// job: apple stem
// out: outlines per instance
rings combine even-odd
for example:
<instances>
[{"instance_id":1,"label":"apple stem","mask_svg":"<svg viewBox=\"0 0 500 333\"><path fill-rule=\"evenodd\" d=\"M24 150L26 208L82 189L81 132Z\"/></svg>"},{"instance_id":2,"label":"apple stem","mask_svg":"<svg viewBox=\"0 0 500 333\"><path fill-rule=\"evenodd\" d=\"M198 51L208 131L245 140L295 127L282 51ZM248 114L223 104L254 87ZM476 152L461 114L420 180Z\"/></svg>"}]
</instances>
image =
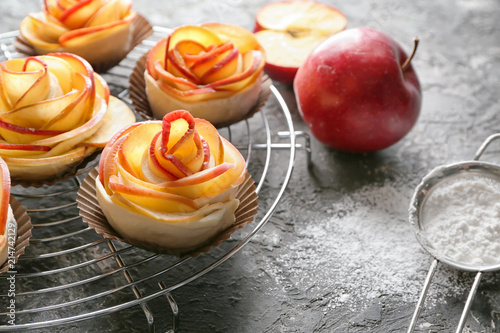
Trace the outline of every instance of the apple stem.
<instances>
[{"instance_id":1,"label":"apple stem","mask_svg":"<svg viewBox=\"0 0 500 333\"><path fill-rule=\"evenodd\" d=\"M416 52L419 43L419 39L420 38L416 37L414 39L414 45L413 50L411 54L406 60L401 67L402 71L405 71L410 64L410 63Z\"/></svg>"}]
</instances>

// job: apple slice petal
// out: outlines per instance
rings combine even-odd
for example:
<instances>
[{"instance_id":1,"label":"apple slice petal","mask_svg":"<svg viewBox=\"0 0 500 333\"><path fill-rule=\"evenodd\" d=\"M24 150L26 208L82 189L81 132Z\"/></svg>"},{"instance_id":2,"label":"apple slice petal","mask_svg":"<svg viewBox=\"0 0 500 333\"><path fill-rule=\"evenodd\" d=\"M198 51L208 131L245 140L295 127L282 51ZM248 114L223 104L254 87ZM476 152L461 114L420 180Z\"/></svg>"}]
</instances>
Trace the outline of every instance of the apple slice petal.
<instances>
[{"instance_id":1,"label":"apple slice petal","mask_svg":"<svg viewBox=\"0 0 500 333\"><path fill-rule=\"evenodd\" d=\"M75 74L68 62L58 57L45 55L45 56L38 56L47 66L49 73L53 74L57 80L57 82L62 91L63 94L69 93L73 89L75 78Z\"/></svg>"},{"instance_id":2,"label":"apple slice petal","mask_svg":"<svg viewBox=\"0 0 500 333\"><path fill-rule=\"evenodd\" d=\"M161 182L165 180L174 180L178 178L178 177L169 171L164 168L160 163L155 153L155 149L158 138L161 134L159 131L151 143L148 151L144 153L143 158L141 162L141 179L148 182L157 183Z\"/></svg>"},{"instance_id":3,"label":"apple slice petal","mask_svg":"<svg viewBox=\"0 0 500 333\"><path fill-rule=\"evenodd\" d=\"M175 88L164 82L159 82L159 86L155 81L154 84L165 92L186 100L190 102L196 102L205 100L213 98L220 98L229 97L233 93L229 91L219 93L217 90L209 86L200 87L196 89L184 91Z\"/></svg>"},{"instance_id":4,"label":"apple slice petal","mask_svg":"<svg viewBox=\"0 0 500 333\"><path fill-rule=\"evenodd\" d=\"M142 165L141 163L144 151L148 150L151 142L157 133L161 131L161 124L158 122L145 122L133 129L128 135L122 146L122 150L126 159L134 173L138 175L142 175Z\"/></svg>"},{"instance_id":5,"label":"apple slice petal","mask_svg":"<svg viewBox=\"0 0 500 333\"><path fill-rule=\"evenodd\" d=\"M231 41L241 54L244 54L252 50L259 49L259 44L253 33L246 29L242 27L236 25L230 24L224 24L216 22L211 22L207 23L203 23L201 26L209 30L215 34L220 38L221 42Z\"/></svg>"},{"instance_id":6,"label":"apple slice petal","mask_svg":"<svg viewBox=\"0 0 500 333\"><path fill-rule=\"evenodd\" d=\"M7 62L3 62L0 67L2 72L2 83L6 98L11 105L15 105L21 98L42 76L46 75L46 69L41 64L39 69L32 71L24 71L23 69L25 61L21 59L15 59L15 61Z\"/></svg>"},{"instance_id":7,"label":"apple slice petal","mask_svg":"<svg viewBox=\"0 0 500 333\"><path fill-rule=\"evenodd\" d=\"M24 29L22 33L26 33L26 27L30 27L33 34L39 36L42 32L44 36L44 41L48 43L57 44L59 37L68 32L68 29L55 20L51 16L44 12L38 12L36 13L30 13L28 17L23 19L29 22L22 22L19 29Z\"/></svg>"},{"instance_id":8,"label":"apple slice petal","mask_svg":"<svg viewBox=\"0 0 500 333\"><path fill-rule=\"evenodd\" d=\"M177 43L181 41L188 40L194 40L202 45L206 48L212 45L218 45L222 42L220 38L214 33L200 26L196 25L184 25L174 30L171 35L170 38L168 51L174 48Z\"/></svg>"},{"instance_id":9,"label":"apple slice petal","mask_svg":"<svg viewBox=\"0 0 500 333\"><path fill-rule=\"evenodd\" d=\"M78 93L76 90L58 98L50 100L46 100L13 110L11 112L1 115L0 116L4 121L15 124L22 127L38 128L41 129L52 119L58 116L58 114L73 102L78 97Z\"/></svg>"},{"instance_id":10,"label":"apple slice petal","mask_svg":"<svg viewBox=\"0 0 500 333\"><path fill-rule=\"evenodd\" d=\"M77 29L81 28L85 26L87 22L98 9L101 8L105 1L103 0L80 0L75 3L65 10L64 10L59 19L64 25L70 29Z\"/></svg>"},{"instance_id":11,"label":"apple slice petal","mask_svg":"<svg viewBox=\"0 0 500 333\"><path fill-rule=\"evenodd\" d=\"M21 21L19 30L24 39L30 43L35 49L40 54L57 51L59 48L59 44L57 40L53 41L49 38L41 37L41 31L44 31L45 29L39 21L32 18L28 16ZM54 35L53 29L47 29L50 37Z\"/></svg>"},{"instance_id":12,"label":"apple slice petal","mask_svg":"<svg viewBox=\"0 0 500 333\"><path fill-rule=\"evenodd\" d=\"M219 80L211 83L207 84L207 87L212 87L216 89L227 90L239 91L243 89L252 81L254 81L256 76L260 76L261 70L261 66L263 67L264 63L264 59L260 51L252 51L246 53L243 58L242 64L243 68L241 72L236 74Z\"/></svg>"},{"instance_id":13,"label":"apple slice petal","mask_svg":"<svg viewBox=\"0 0 500 333\"><path fill-rule=\"evenodd\" d=\"M59 44L63 47L70 47L81 46L87 44L91 41L109 36L112 36L123 30L128 29L132 22L137 16L136 12L132 12L132 13L123 19L122 20L113 22L98 26L87 27L75 30L70 31L59 38Z\"/></svg>"},{"instance_id":14,"label":"apple slice petal","mask_svg":"<svg viewBox=\"0 0 500 333\"><path fill-rule=\"evenodd\" d=\"M174 49L178 51L181 56L186 60L188 67L196 60L199 54L207 52L207 48L200 43L194 40L181 40L175 45Z\"/></svg>"},{"instance_id":15,"label":"apple slice petal","mask_svg":"<svg viewBox=\"0 0 500 333\"><path fill-rule=\"evenodd\" d=\"M40 130L32 128L28 128L12 124L4 121L0 119L0 134L8 143L17 144L26 144L52 137L63 133L65 132L60 131Z\"/></svg>"},{"instance_id":16,"label":"apple slice petal","mask_svg":"<svg viewBox=\"0 0 500 333\"><path fill-rule=\"evenodd\" d=\"M0 142L0 156L9 157L29 157L42 154L48 151L52 148L48 146L42 146L27 144L13 144L5 142Z\"/></svg>"},{"instance_id":17,"label":"apple slice petal","mask_svg":"<svg viewBox=\"0 0 500 333\"><path fill-rule=\"evenodd\" d=\"M194 201L184 197L172 194L160 192L145 188L132 187L119 183L116 176L111 176L109 182L109 188L114 192L124 197L141 207L148 209L166 212L174 212L187 213L192 212L199 208L197 204Z\"/></svg>"},{"instance_id":18,"label":"apple slice petal","mask_svg":"<svg viewBox=\"0 0 500 333\"><path fill-rule=\"evenodd\" d=\"M92 113L92 105L87 102L89 99L90 87L86 84L90 81L78 72L74 81L75 92L77 95L75 99L63 109L54 117L48 120L45 125L39 129L50 130L68 131L83 124Z\"/></svg>"},{"instance_id":19,"label":"apple slice petal","mask_svg":"<svg viewBox=\"0 0 500 333\"><path fill-rule=\"evenodd\" d=\"M90 27L103 25L112 22L120 20L122 17L122 12L121 8L122 2L119 0L110 0L105 3L96 11L92 15L87 21L85 25L86 27Z\"/></svg>"},{"instance_id":20,"label":"apple slice petal","mask_svg":"<svg viewBox=\"0 0 500 333\"><path fill-rule=\"evenodd\" d=\"M234 48L222 59L218 59L219 61L203 73L201 77L201 81L207 84L215 82L223 79L229 77L238 73L238 68L241 68L241 55L238 49Z\"/></svg>"},{"instance_id":21,"label":"apple slice petal","mask_svg":"<svg viewBox=\"0 0 500 333\"><path fill-rule=\"evenodd\" d=\"M137 120L133 112L124 102L113 96L111 96L107 112L97 132L88 139L83 142L84 145L98 147L104 147L111 138L120 130L132 124Z\"/></svg>"},{"instance_id":22,"label":"apple slice petal","mask_svg":"<svg viewBox=\"0 0 500 333\"><path fill-rule=\"evenodd\" d=\"M175 89L183 91L186 91L194 89L198 89L198 85L187 79L183 77L176 76L169 72L165 70L161 67L161 64L158 60L155 65L155 73L158 79L168 85L170 85Z\"/></svg>"},{"instance_id":23,"label":"apple slice petal","mask_svg":"<svg viewBox=\"0 0 500 333\"><path fill-rule=\"evenodd\" d=\"M90 120L81 126L53 137L32 142L33 144L42 145L49 145L49 146L57 144L48 154L48 155L52 156L66 150L66 151L77 144L83 142L97 132L102 122L107 111L107 106L103 99L96 99L95 114Z\"/></svg>"},{"instance_id":24,"label":"apple slice petal","mask_svg":"<svg viewBox=\"0 0 500 333\"><path fill-rule=\"evenodd\" d=\"M115 142L124 137L138 126L142 125L142 123L135 123L131 125L120 130L110 139L101 153L98 169L99 169L99 179L102 184L104 184L104 175L105 163L109 160L107 156L114 146Z\"/></svg>"},{"instance_id":25,"label":"apple slice petal","mask_svg":"<svg viewBox=\"0 0 500 333\"><path fill-rule=\"evenodd\" d=\"M201 81L197 75L191 71L191 69L187 67L185 61L180 55L178 51L172 50L166 55L168 63L165 70L172 73L173 76L180 77L187 80L192 81L196 85L201 84ZM155 70L163 72L163 68L161 67L159 62L156 62L155 66ZM160 76L164 76L164 74L160 74Z\"/></svg>"},{"instance_id":26,"label":"apple slice petal","mask_svg":"<svg viewBox=\"0 0 500 333\"><path fill-rule=\"evenodd\" d=\"M4 157L5 162L8 164L10 172L12 178L27 180L39 180L59 174L76 164L80 163L81 160L96 150L94 149L81 146L60 155L42 158L38 156L30 158L24 157L25 158Z\"/></svg>"},{"instance_id":27,"label":"apple slice petal","mask_svg":"<svg viewBox=\"0 0 500 333\"><path fill-rule=\"evenodd\" d=\"M216 128L211 123L204 119L196 118L196 130L200 135L207 143L211 152L212 157L213 155L215 165L221 164L224 159L224 150L223 143Z\"/></svg>"},{"instance_id":28,"label":"apple slice petal","mask_svg":"<svg viewBox=\"0 0 500 333\"><path fill-rule=\"evenodd\" d=\"M170 36L168 36L163 38L154 45L150 50L147 55L146 60L146 69L148 73L156 79L159 79L156 75L155 67L158 61L161 68L165 68L165 61L167 52L166 52Z\"/></svg>"}]
</instances>

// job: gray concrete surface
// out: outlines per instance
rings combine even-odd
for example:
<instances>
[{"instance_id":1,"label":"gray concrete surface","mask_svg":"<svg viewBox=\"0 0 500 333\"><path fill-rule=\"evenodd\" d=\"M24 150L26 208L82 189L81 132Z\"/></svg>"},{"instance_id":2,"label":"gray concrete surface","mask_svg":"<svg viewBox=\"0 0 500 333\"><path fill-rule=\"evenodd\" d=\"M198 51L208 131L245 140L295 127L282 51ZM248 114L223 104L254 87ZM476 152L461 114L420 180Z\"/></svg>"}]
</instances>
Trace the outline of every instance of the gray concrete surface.
<instances>
[{"instance_id":1,"label":"gray concrete surface","mask_svg":"<svg viewBox=\"0 0 500 333\"><path fill-rule=\"evenodd\" d=\"M498 97L500 86L500 2L493 0L459 0L402 2L394 0L345 2L326 2L342 10L348 18L348 27L368 26L382 30L410 49L413 37L420 36L421 44L413 63L420 77L424 98L421 115L417 124L407 137L392 147L374 154L351 155L328 149L312 138L313 167L308 171L304 153L299 151L293 176L285 196L271 221L241 252L210 273L174 292L180 308L180 332L405 332L432 259L418 244L407 221L409 201L415 187L423 176L435 166L470 159L486 137L500 130L500 117ZM182 24L215 21L234 23L252 29L256 11L268 1L212 0L167 1L135 0L134 7L155 25L174 27ZM418 324L416 332L454 332L474 275L440 266L429 293L429 298ZM484 277L474 301L465 332L500 332L500 274L488 273ZM0 2L0 32L15 30L22 18L40 5L37 0L21 0ZM276 84L289 105L297 130L307 130L299 116L291 88ZM495 162L499 160L499 145L493 145L484 159ZM126 311L109 316L109 322L120 322L130 315ZM130 331L145 331L144 319L136 319ZM67 331L86 331L84 322L71 324Z\"/></svg>"}]
</instances>

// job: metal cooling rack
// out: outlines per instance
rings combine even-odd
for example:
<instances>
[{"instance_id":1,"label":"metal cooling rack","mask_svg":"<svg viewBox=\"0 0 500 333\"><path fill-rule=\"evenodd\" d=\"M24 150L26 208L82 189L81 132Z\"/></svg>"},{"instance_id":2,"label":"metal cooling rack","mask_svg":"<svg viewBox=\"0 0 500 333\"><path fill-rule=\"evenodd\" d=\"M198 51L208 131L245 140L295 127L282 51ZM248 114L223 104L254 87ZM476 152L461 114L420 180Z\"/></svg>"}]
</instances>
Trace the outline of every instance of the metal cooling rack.
<instances>
[{"instance_id":1,"label":"metal cooling rack","mask_svg":"<svg viewBox=\"0 0 500 333\"><path fill-rule=\"evenodd\" d=\"M14 271L0 277L0 332L23 331L67 331L111 331L134 331L133 327L140 321L138 331L162 331L177 332L179 327L179 309L171 293L216 268L244 247L270 219L286 189L292 173L296 149L304 149L310 155L309 139L306 133L294 131L292 120L285 102L275 87L271 86L271 96L262 110L252 118L220 130L221 134L234 143L246 158L249 170L256 183L259 196L259 208L255 221L235 233L219 247L197 258L180 258L148 252L123 243L102 238L81 221L75 201L77 191L84 177L97 164L96 160L74 177L50 186L35 188L13 187L12 192L26 209L32 220L33 234L26 252L20 259ZM169 33L167 28L155 27L153 35L139 45L118 65L103 75L111 89L111 93L131 105L128 90L128 79L138 59L162 37ZM21 56L15 49L14 42L18 31L0 34L0 61ZM15 326L8 324L9 282L6 277L15 275ZM305 141L303 145L296 142L297 137L303 137Z\"/></svg>"}]
</instances>

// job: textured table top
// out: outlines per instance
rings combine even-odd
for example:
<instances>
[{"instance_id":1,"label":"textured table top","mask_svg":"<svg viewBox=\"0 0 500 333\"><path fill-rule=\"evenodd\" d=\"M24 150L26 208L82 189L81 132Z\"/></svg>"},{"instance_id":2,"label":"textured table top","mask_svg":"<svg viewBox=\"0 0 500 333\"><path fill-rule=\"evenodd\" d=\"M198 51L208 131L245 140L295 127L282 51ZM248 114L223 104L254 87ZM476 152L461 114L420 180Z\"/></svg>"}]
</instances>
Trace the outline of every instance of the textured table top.
<instances>
[{"instance_id":1,"label":"textured table top","mask_svg":"<svg viewBox=\"0 0 500 333\"><path fill-rule=\"evenodd\" d=\"M298 150L293 177L274 216L247 246L224 264L174 293L180 309L180 332L404 332L407 328L432 259L419 245L408 222L408 207L414 189L422 177L436 166L470 159L486 137L499 131L500 123L498 96L500 87L500 2L492 0L460 0L399 2L393 0L349 2L335 2L324 1L343 11L348 20L348 27L366 26L385 31L410 51L414 35L422 40L413 64L419 76L424 96L420 119L408 136L390 148L371 154L346 154L325 147L312 138L312 168L307 169L305 152ZM154 25L172 27L183 24L216 21L238 24L252 30L256 12L266 1L219 0L211 1L192 0L168 1L134 0L134 8ZM417 325L416 332L454 332L475 274L440 265L429 291L428 299ZM473 303L465 332L495 332L500 330L500 274L486 273ZM38 0L21 0L0 2L0 32L16 30L22 18L41 4ZM290 108L296 130L307 130L298 113L292 89L276 84ZM494 143L483 159L494 162L499 160L500 145ZM78 322L65 331L85 331L85 322ZM144 331L145 327L139 321L131 331ZM115 314L109 319L120 321L120 314Z\"/></svg>"}]
</instances>

